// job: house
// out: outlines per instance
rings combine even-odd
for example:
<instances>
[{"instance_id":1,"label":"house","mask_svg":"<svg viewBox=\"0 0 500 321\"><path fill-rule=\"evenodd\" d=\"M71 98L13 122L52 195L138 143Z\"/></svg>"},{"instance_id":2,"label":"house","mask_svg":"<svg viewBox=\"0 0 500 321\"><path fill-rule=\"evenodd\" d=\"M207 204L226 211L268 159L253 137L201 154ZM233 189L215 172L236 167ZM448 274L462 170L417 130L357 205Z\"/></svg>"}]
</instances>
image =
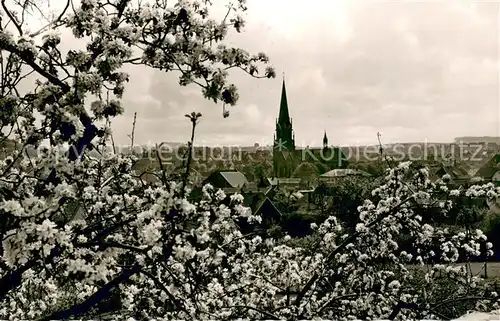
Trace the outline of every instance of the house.
<instances>
[{"instance_id":1,"label":"house","mask_svg":"<svg viewBox=\"0 0 500 321\"><path fill-rule=\"evenodd\" d=\"M201 186L208 184L212 185L215 189L222 189L226 194L241 193L245 193L250 191L257 192L264 192L268 190L273 185L271 180L267 179L262 179L257 182L249 182L244 174L236 170L221 170L217 171L213 171L206 179L202 181Z\"/></svg>"},{"instance_id":2,"label":"house","mask_svg":"<svg viewBox=\"0 0 500 321\"><path fill-rule=\"evenodd\" d=\"M212 172L204 181L203 179L202 185L210 184L217 189L223 189L224 192L229 191L238 191L250 184L244 174L236 170L226 170L218 171L220 170Z\"/></svg>"},{"instance_id":3,"label":"house","mask_svg":"<svg viewBox=\"0 0 500 321\"><path fill-rule=\"evenodd\" d=\"M453 166L444 164L440 164L439 166L432 168L432 172L431 175L435 177L440 179L445 175L449 175L451 179L451 183L458 185L462 185L467 183L470 179L469 175L467 171L461 167L457 165Z\"/></svg>"},{"instance_id":4,"label":"house","mask_svg":"<svg viewBox=\"0 0 500 321\"><path fill-rule=\"evenodd\" d=\"M282 215L270 198L266 196L262 201L258 203L258 205L254 211L254 215L260 215L263 219L265 223L278 222L281 218Z\"/></svg>"},{"instance_id":5,"label":"house","mask_svg":"<svg viewBox=\"0 0 500 321\"><path fill-rule=\"evenodd\" d=\"M270 186L265 190L264 195L272 199L276 194L278 190L278 186Z\"/></svg>"},{"instance_id":6,"label":"house","mask_svg":"<svg viewBox=\"0 0 500 321\"><path fill-rule=\"evenodd\" d=\"M496 184L500 185L500 154L497 154L493 157L476 172L475 177L479 177L486 181L490 182L494 182Z\"/></svg>"},{"instance_id":7,"label":"house","mask_svg":"<svg viewBox=\"0 0 500 321\"><path fill-rule=\"evenodd\" d=\"M307 204L310 204L312 199L311 196L316 190L317 186L316 187L307 189L301 189L296 192L301 193L299 194L303 195L302 202L307 202ZM309 207L308 208L309 210Z\"/></svg>"},{"instance_id":8,"label":"house","mask_svg":"<svg viewBox=\"0 0 500 321\"><path fill-rule=\"evenodd\" d=\"M274 177L276 178L268 179L269 181L271 186L281 186L298 187L301 181L301 178L278 178Z\"/></svg>"},{"instance_id":9,"label":"house","mask_svg":"<svg viewBox=\"0 0 500 321\"><path fill-rule=\"evenodd\" d=\"M268 178L264 178L266 177L261 176L255 184L256 184L257 188L267 188L271 186L272 186L271 180Z\"/></svg>"},{"instance_id":10,"label":"house","mask_svg":"<svg viewBox=\"0 0 500 321\"><path fill-rule=\"evenodd\" d=\"M319 176L319 181L322 183L332 183L336 182L340 179L348 177L370 177L372 176L368 173L364 171L356 169L333 169Z\"/></svg>"},{"instance_id":11,"label":"house","mask_svg":"<svg viewBox=\"0 0 500 321\"><path fill-rule=\"evenodd\" d=\"M335 177L356 176L362 176L368 177L372 176L368 173L364 171L356 169L333 169L319 176L322 177Z\"/></svg>"},{"instance_id":12,"label":"house","mask_svg":"<svg viewBox=\"0 0 500 321\"><path fill-rule=\"evenodd\" d=\"M266 189L265 189L245 191L242 195L244 196L244 205L248 207L252 208L253 211L257 209L257 204L262 201L267 197L268 198L273 198L276 193L278 187L272 186Z\"/></svg>"},{"instance_id":13,"label":"house","mask_svg":"<svg viewBox=\"0 0 500 321\"><path fill-rule=\"evenodd\" d=\"M274 189L275 188L270 188L265 192L249 192L244 194L244 205L250 208L254 215L260 215L265 223L276 222L280 220L282 214L277 208L270 198Z\"/></svg>"},{"instance_id":14,"label":"house","mask_svg":"<svg viewBox=\"0 0 500 321\"><path fill-rule=\"evenodd\" d=\"M281 214L274 204L271 199L275 195L278 184L271 184L271 181L256 183L250 182L246 179L245 175L238 171L234 170L225 170L221 171L214 171L204 180L202 184L211 184L214 188L223 190L228 196L227 201L229 201L229 194L240 193L244 196L244 206L249 207L252 211L252 213L261 215L265 221L274 221L279 220Z\"/></svg>"}]
</instances>

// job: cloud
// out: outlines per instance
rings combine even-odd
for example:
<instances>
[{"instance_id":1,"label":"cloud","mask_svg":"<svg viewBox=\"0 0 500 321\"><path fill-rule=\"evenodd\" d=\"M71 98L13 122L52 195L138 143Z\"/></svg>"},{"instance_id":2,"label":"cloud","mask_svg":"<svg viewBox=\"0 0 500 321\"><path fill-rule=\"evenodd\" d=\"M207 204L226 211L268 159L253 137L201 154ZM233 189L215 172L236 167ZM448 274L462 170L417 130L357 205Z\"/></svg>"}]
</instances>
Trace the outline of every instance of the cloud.
<instances>
[{"instance_id":1,"label":"cloud","mask_svg":"<svg viewBox=\"0 0 500 321\"><path fill-rule=\"evenodd\" d=\"M162 141L185 141L189 136L190 124L183 114L199 110L203 115L198 131L197 141L209 144L252 144L272 141L279 104L281 85L281 72L285 70L289 106L298 145L320 145L324 129L328 130L329 142L340 145L377 143L376 133L381 131L385 143L412 141L451 141L455 136L474 135L500 135L499 76L499 4L494 2L424 1L349 1L314 0L310 2L285 0L250 0L245 33L230 34L227 41L230 45L243 47L251 52L266 52L277 70L278 78L273 80L255 80L239 72L232 73L231 78L240 90L239 106L229 108L232 116L222 119L222 107L204 99L196 86L179 87L176 73L167 74L140 67L129 68L132 77L123 100L127 112L114 123L115 140L127 143L134 112L138 113L136 134L138 143Z\"/></svg>"},{"instance_id":2,"label":"cloud","mask_svg":"<svg viewBox=\"0 0 500 321\"><path fill-rule=\"evenodd\" d=\"M250 121L255 122L259 122L261 119L261 114L257 106L252 104L253 105L249 105L246 109L246 113L249 118Z\"/></svg>"}]
</instances>

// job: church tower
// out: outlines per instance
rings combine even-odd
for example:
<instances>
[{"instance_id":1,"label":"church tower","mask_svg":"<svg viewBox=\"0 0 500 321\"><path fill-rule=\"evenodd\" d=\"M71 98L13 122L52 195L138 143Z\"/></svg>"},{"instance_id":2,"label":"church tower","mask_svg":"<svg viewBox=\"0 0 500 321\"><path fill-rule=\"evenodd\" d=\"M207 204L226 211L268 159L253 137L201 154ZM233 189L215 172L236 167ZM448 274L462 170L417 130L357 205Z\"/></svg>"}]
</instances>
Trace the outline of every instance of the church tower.
<instances>
[{"instance_id":1,"label":"church tower","mask_svg":"<svg viewBox=\"0 0 500 321\"><path fill-rule=\"evenodd\" d=\"M328 148L328 140L326 132L326 131L325 129L323 140L323 147L324 149Z\"/></svg>"},{"instance_id":2,"label":"church tower","mask_svg":"<svg viewBox=\"0 0 500 321\"><path fill-rule=\"evenodd\" d=\"M283 80L279 113L276 123L276 129L274 137L273 160L274 176L284 178L291 177L294 169L295 143L295 139L292 124L292 120L289 114L287 99L285 81L283 76Z\"/></svg>"},{"instance_id":3,"label":"church tower","mask_svg":"<svg viewBox=\"0 0 500 321\"><path fill-rule=\"evenodd\" d=\"M274 142L274 149L282 150L286 150L290 152L294 151L295 147L294 134L292 126L292 120L289 115L287 100L285 81L283 77L283 80L280 105L279 116L276 122L276 130Z\"/></svg>"}]
</instances>

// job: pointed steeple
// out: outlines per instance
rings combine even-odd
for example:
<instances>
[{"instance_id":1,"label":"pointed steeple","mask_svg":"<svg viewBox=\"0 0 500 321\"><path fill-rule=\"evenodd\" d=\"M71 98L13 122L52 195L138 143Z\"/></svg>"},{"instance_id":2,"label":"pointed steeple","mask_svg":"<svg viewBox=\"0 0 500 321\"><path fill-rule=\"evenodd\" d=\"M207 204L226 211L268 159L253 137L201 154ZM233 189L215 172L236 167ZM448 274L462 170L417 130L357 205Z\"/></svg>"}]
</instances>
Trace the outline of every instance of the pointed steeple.
<instances>
[{"instance_id":1,"label":"pointed steeple","mask_svg":"<svg viewBox=\"0 0 500 321\"><path fill-rule=\"evenodd\" d=\"M286 92L285 79L283 78L281 98L280 105L279 115L276 124L276 131L275 144L278 149L285 149L289 151L295 150L295 146L294 135L292 125L292 121L289 114Z\"/></svg>"},{"instance_id":2,"label":"pointed steeple","mask_svg":"<svg viewBox=\"0 0 500 321\"><path fill-rule=\"evenodd\" d=\"M323 147L327 147L328 145L328 140L326 132L326 131L325 129L323 140Z\"/></svg>"},{"instance_id":3,"label":"pointed steeple","mask_svg":"<svg viewBox=\"0 0 500 321\"><path fill-rule=\"evenodd\" d=\"M281 97L280 105L279 118L279 122L282 123L286 123L290 122L287 100L286 89L284 76L283 74L283 79Z\"/></svg>"}]
</instances>

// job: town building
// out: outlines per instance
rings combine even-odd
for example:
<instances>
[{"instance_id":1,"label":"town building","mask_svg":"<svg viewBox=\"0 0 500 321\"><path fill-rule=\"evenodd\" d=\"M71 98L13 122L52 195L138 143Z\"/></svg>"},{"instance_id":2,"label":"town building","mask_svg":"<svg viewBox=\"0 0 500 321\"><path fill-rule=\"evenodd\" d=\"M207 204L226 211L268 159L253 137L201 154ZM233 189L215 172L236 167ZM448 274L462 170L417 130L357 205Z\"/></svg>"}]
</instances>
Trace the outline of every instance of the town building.
<instances>
[{"instance_id":1,"label":"town building","mask_svg":"<svg viewBox=\"0 0 500 321\"><path fill-rule=\"evenodd\" d=\"M500 186L500 154L496 154L485 164L476 172L475 177L479 177L488 182L493 182L495 185Z\"/></svg>"},{"instance_id":2,"label":"town building","mask_svg":"<svg viewBox=\"0 0 500 321\"><path fill-rule=\"evenodd\" d=\"M347 168L347 158L342 150L337 147L332 147L328 145L328 138L325 131L323 139L323 148L297 148L295 141L295 134L293 129L292 118L290 117L287 98L285 81L283 78L279 115L276 124L276 130L274 135L273 158L273 168L274 176L278 178L289 178L293 177L294 171L301 163L306 162L314 164L318 169L318 174L321 174L329 170L337 168Z\"/></svg>"}]
</instances>

